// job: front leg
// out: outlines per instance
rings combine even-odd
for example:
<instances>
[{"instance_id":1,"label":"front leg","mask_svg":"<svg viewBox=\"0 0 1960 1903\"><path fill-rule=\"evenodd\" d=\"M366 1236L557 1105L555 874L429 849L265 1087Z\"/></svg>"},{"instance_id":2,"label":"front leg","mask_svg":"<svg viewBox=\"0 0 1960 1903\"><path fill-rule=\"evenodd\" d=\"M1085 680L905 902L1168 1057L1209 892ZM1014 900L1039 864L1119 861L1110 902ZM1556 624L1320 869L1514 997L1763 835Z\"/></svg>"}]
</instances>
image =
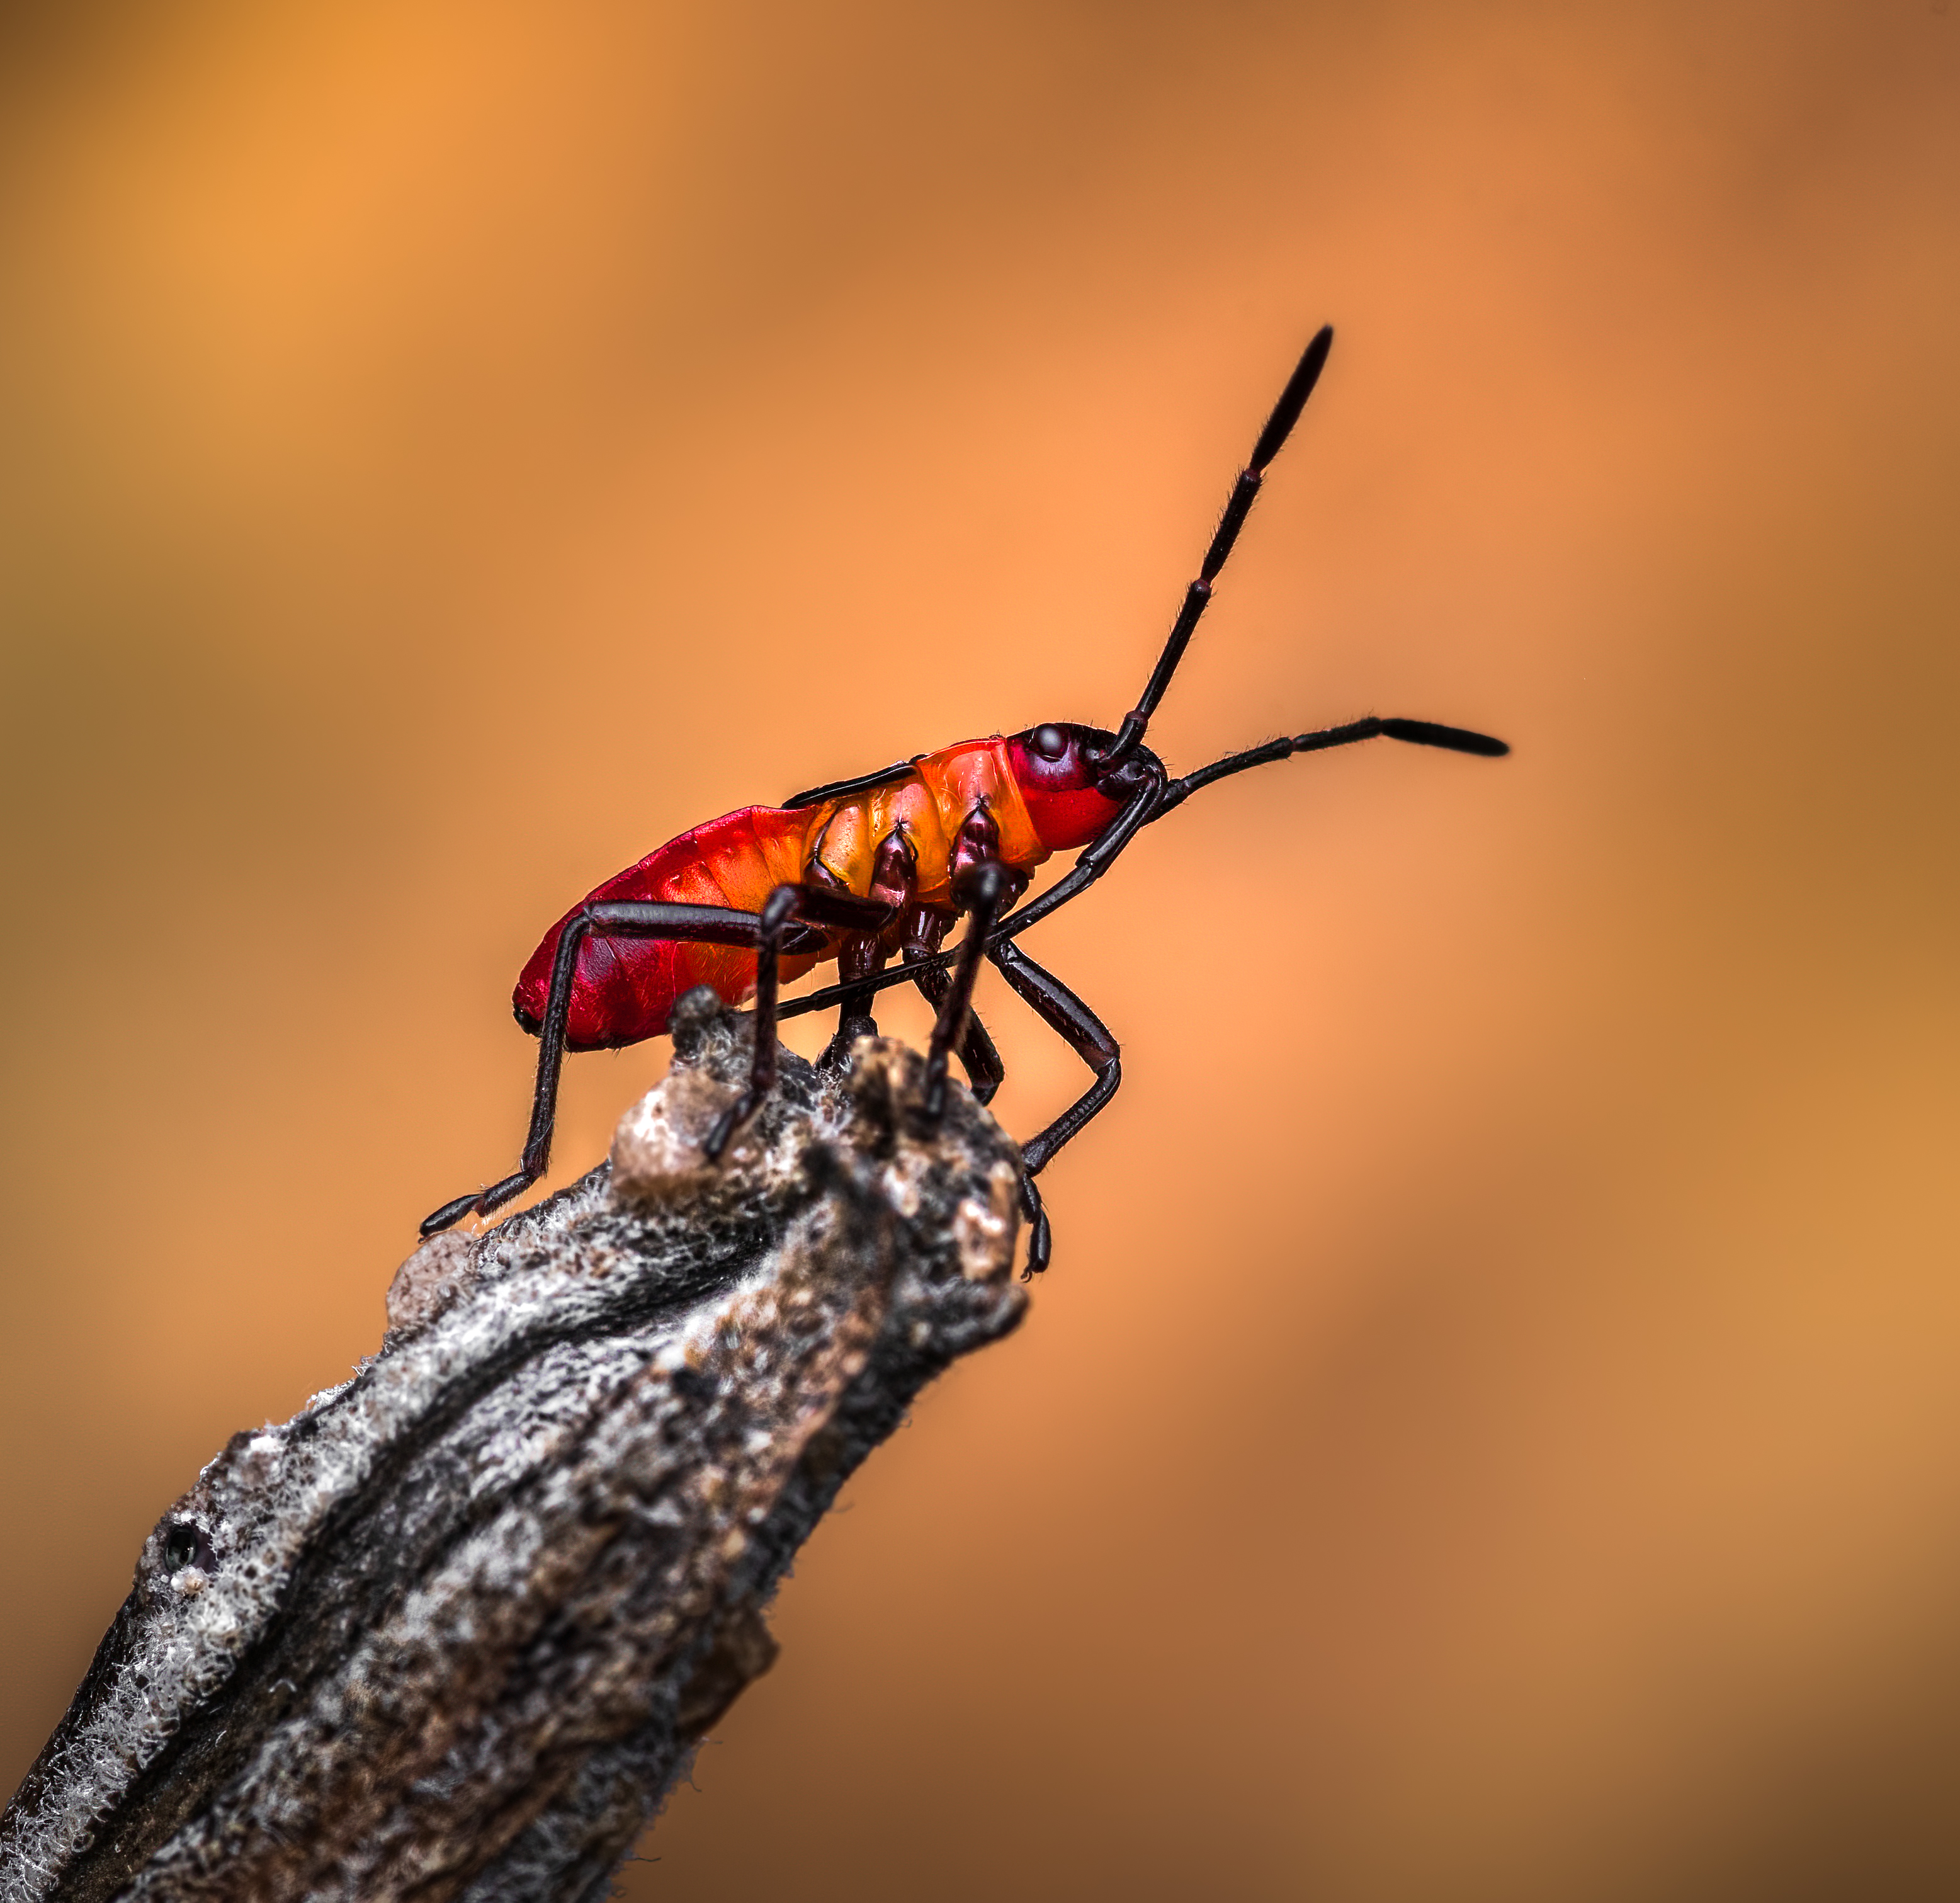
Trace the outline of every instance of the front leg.
<instances>
[{"instance_id":1,"label":"front leg","mask_svg":"<svg viewBox=\"0 0 1960 1903\"><path fill-rule=\"evenodd\" d=\"M1064 985L1010 941L992 947L988 955L1010 985L1071 1046L1097 1074L1089 1090L1058 1119L1022 1146L1023 1204L1032 1224L1026 1276L1030 1277L1048 1267L1051 1252L1051 1230L1033 1179L1059 1150L1106 1106L1121 1084L1120 1049L1116 1040L1090 1007Z\"/></svg>"},{"instance_id":2,"label":"front leg","mask_svg":"<svg viewBox=\"0 0 1960 1903\"><path fill-rule=\"evenodd\" d=\"M838 1065L847 1061L851 1045L861 1037L877 1036L877 1026L870 1008L877 979L889 957L888 932L856 933L845 938L838 950L841 996L838 1028L825 1052L822 1061ZM867 896L902 915L914 909L918 881L918 854L902 823L880 840L873 861ZM820 840L805 871L807 884L844 892L848 886L822 860Z\"/></svg>"},{"instance_id":3,"label":"front leg","mask_svg":"<svg viewBox=\"0 0 1960 1903\"><path fill-rule=\"evenodd\" d=\"M880 935L866 934L850 935L839 947L838 955L840 985L845 992L841 1001L838 1027L819 1061L827 1066L842 1066L847 1062L851 1047L860 1038L877 1036L878 1026L870 1008L873 993L868 988L854 988L876 979L889 959Z\"/></svg>"},{"instance_id":4,"label":"front leg","mask_svg":"<svg viewBox=\"0 0 1960 1903\"><path fill-rule=\"evenodd\" d=\"M548 1167L573 985L581 950L588 934L663 938L678 942L749 947L756 942L759 915L740 909L676 902L622 901L587 905L565 923L555 952L546 1008L539 1029L540 1047L530 1122L517 1171L487 1188L458 1198L431 1213L419 1226L423 1236L434 1235L469 1214L486 1216L511 1200L542 1176Z\"/></svg>"}]
</instances>

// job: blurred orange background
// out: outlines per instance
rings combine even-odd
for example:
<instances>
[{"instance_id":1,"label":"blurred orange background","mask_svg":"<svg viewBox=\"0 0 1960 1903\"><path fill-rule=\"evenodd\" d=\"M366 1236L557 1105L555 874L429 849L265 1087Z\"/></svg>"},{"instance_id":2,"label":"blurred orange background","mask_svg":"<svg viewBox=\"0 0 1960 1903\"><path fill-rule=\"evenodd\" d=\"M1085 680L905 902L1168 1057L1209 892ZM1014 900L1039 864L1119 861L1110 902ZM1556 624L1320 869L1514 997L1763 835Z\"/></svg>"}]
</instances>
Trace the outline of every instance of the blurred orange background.
<instances>
[{"instance_id":1,"label":"blurred orange background","mask_svg":"<svg viewBox=\"0 0 1960 1903\"><path fill-rule=\"evenodd\" d=\"M1126 1089L1046 1178L1058 1255L1025 1329L932 1389L816 1539L778 1602L782 1662L735 1707L626 1879L631 1897L1862 1898L1960 1895L1960 20L1943 0L1647 5L686 4L76 2L0 24L0 703L8 894L0 1785L11 1789L66 1703L156 1516L234 1428L290 1414L377 1345L383 1290L425 1210L515 1158L535 1047L510 1020L508 986L544 926L590 886L692 822L958 738L1129 705L1267 406L1316 323L1339 340L1152 737L1173 765L1373 709L1488 728L1516 747L1501 766L1383 745L1265 769L1196 799L1029 944L1124 1039ZM981 1001L1010 1066L1003 1120L1032 1131L1087 1074L997 983ZM571 1063L555 1182L587 1167L665 1044Z\"/></svg>"}]
</instances>

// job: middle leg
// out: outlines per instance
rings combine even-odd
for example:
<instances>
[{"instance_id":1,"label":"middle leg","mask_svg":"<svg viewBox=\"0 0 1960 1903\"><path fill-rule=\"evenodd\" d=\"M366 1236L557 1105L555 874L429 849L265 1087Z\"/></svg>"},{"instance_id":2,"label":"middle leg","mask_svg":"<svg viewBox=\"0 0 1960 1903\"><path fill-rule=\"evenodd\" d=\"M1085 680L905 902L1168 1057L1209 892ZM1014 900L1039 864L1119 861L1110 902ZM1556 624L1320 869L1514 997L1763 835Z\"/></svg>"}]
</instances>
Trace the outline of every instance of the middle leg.
<instances>
[{"instance_id":1,"label":"middle leg","mask_svg":"<svg viewBox=\"0 0 1960 1903\"><path fill-rule=\"evenodd\" d=\"M957 915L940 908L918 905L907 921L899 953L905 967L920 966L913 974L918 988L937 1013L943 1008L953 984L950 975L934 959ZM991 1037L970 1005L957 1049L976 1102L984 1106L990 1102L1004 1080L1004 1066Z\"/></svg>"},{"instance_id":2,"label":"middle leg","mask_svg":"<svg viewBox=\"0 0 1960 1903\"><path fill-rule=\"evenodd\" d=\"M880 927L890 921L891 906L820 886L784 883L775 888L759 914L752 1053L750 1078L742 1095L719 1117L703 1145L708 1161L718 1161L730 1140L759 1109L777 1080L778 1048L776 1032L779 984L779 956L784 932L796 922L861 930L875 921Z\"/></svg>"},{"instance_id":3,"label":"middle leg","mask_svg":"<svg viewBox=\"0 0 1960 1903\"><path fill-rule=\"evenodd\" d=\"M877 979L889 956L890 934L883 931L850 934L838 946L840 1012L838 1028L825 1052L823 1061L837 1065L847 1062L851 1048L859 1038L877 1036L877 1025L871 1013ZM918 854L905 826L896 825L880 842L873 857L867 896L908 920L921 909L915 902L918 871ZM847 883L822 860L820 839L807 870L809 883L838 890L848 890Z\"/></svg>"},{"instance_id":4,"label":"middle leg","mask_svg":"<svg viewBox=\"0 0 1960 1903\"><path fill-rule=\"evenodd\" d=\"M963 1042L979 963L987 949L987 937L1015 889L1009 872L995 861L987 859L964 869L955 880L955 899L972 916L940 1009L928 1049L923 1109L928 1125L936 1125L943 1113L948 1056L955 1043Z\"/></svg>"},{"instance_id":5,"label":"middle leg","mask_svg":"<svg viewBox=\"0 0 1960 1903\"><path fill-rule=\"evenodd\" d=\"M880 935L873 934L854 934L844 939L838 950L840 986L843 990L838 1027L819 1060L824 1065L835 1067L846 1064L851 1047L861 1038L877 1036L878 1029L872 1012L873 992L860 988L876 979L889 959Z\"/></svg>"}]
</instances>

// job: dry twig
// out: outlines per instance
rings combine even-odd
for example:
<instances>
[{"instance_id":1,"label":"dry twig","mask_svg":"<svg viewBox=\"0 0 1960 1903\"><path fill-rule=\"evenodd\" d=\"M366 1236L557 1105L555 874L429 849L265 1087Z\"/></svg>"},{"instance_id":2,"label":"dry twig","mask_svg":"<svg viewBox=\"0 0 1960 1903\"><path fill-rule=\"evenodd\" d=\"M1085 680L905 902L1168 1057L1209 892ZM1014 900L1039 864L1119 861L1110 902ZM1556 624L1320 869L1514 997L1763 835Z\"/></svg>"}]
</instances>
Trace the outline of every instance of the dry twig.
<instances>
[{"instance_id":1,"label":"dry twig","mask_svg":"<svg viewBox=\"0 0 1960 1903\"><path fill-rule=\"evenodd\" d=\"M702 1167L698 1141L746 1074L748 1026L698 992L682 1003L671 1076L621 1123L610 1162L562 1195L479 1237L440 1236L403 1265L380 1355L285 1425L237 1434L145 1542L132 1590L66 1716L0 1822L0 1896L6 1898L564 1898L597 1897L706 1730L775 1654L761 1608L844 1479L952 1359L1010 1330L1025 1306L1013 1277L1017 1156L992 1122L959 1091L936 1134L916 1127L920 1060L896 1044L861 1044L848 1077L785 1059L780 1090L718 1169Z\"/></svg>"}]
</instances>

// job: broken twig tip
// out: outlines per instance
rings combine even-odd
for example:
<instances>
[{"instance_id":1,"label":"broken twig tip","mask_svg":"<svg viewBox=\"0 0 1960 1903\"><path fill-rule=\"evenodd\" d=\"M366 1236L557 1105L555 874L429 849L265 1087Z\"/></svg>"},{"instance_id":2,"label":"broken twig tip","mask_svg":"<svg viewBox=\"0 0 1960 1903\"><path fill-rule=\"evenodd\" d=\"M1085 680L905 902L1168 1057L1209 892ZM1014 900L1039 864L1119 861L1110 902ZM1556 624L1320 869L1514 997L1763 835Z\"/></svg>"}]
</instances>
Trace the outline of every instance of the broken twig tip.
<instances>
[{"instance_id":1,"label":"broken twig tip","mask_svg":"<svg viewBox=\"0 0 1960 1903\"><path fill-rule=\"evenodd\" d=\"M784 1053L781 1087L716 1168L704 1164L702 1140L747 1071L747 1022L695 997L676 1011L673 1071L622 1120L608 1162L568 1189L480 1235L438 1234L405 1261L390 1288L382 1352L288 1423L237 1435L145 1542L132 1590L63 1721L0 1821L0 1903L129 1898L570 1899L589 1895L626 1854L706 1730L775 1655L762 1611L788 1562L851 1472L950 1360L1010 1331L1027 1300L1014 1278L1019 1157L963 1091L931 1132L913 1115L923 1061L896 1044L861 1041L846 1071L819 1070Z\"/></svg>"}]
</instances>

